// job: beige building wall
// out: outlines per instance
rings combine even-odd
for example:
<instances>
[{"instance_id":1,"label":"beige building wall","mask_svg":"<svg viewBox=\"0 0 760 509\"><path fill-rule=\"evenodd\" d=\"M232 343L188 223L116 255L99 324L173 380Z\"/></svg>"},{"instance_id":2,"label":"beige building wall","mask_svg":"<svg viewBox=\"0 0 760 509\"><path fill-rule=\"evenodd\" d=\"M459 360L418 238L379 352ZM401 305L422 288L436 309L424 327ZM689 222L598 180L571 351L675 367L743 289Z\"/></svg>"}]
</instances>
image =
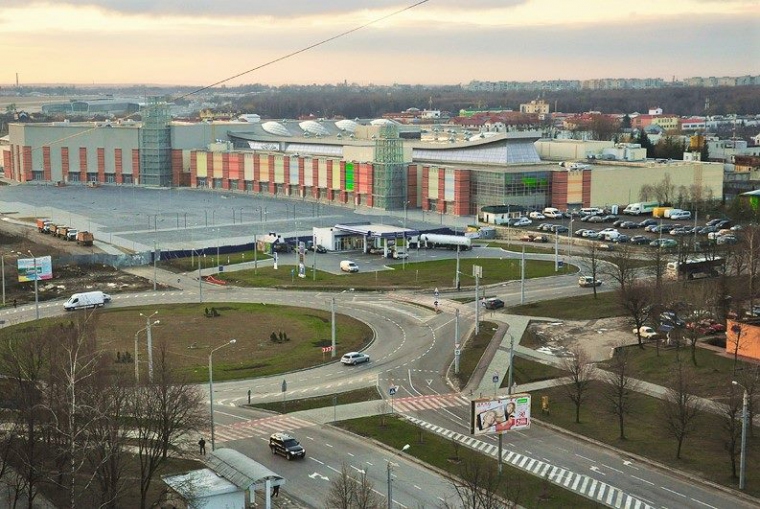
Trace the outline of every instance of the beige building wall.
<instances>
[{"instance_id":1,"label":"beige building wall","mask_svg":"<svg viewBox=\"0 0 760 509\"><path fill-rule=\"evenodd\" d=\"M684 186L690 189L692 185L703 186L703 197L708 198L711 192L714 199L721 199L723 190L723 166L718 163L684 162L679 161L666 164L651 163L631 164L593 164L592 171L590 196L592 206L623 205L640 201L640 188L646 184L655 185L663 181L667 173L675 188L674 197L678 196L678 187Z\"/></svg>"},{"instance_id":2,"label":"beige building wall","mask_svg":"<svg viewBox=\"0 0 760 509\"><path fill-rule=\"evenodd\" d=\"M587 154L601 154L603 149L614 147L613 141L593 141L571 140L537 140L534 145L541 159L561 161L586 159Z\"/></svg>"}]
</instances>

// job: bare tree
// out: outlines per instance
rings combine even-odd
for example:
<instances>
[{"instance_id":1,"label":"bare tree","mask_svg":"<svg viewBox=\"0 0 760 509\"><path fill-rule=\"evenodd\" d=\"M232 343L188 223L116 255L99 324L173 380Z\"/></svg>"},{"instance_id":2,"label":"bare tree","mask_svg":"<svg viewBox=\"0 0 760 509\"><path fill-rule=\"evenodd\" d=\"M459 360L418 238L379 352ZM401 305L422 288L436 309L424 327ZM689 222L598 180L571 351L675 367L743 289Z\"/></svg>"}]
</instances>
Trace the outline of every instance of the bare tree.
<instances>
[{"instance_id":1,"label":"bare tree","mask_svg":"<svg viewBox=\"0 0 760 509\"><path fill-rule=\"evenodd\" d=\"M634 324L639 347L643 349L644 347L640 331L641 327L645 325L649 319L652 308L652 294L651 287L643 281L637 281L627 285L625 289L621 287L617 292L619 301L621 305L626 311Z\"/></svg>"},{"instance_id":2,"label":"bare tree","mask_svg":"<svg viewBox=\"0 0 760 509\"><path fill-rule=\"evenodd\" d=\"M728 401L723 408L723 418L721 422L722 433L722 443L724 448L728 454L733 478L737 478L737 458L740 452L740 442L742 426L742 417L743 391L737 389L735 385L729 383L730 391Z\"/></svg>"},{"instance_id":3,"label":"bare tree","mask_svg":"<svg viewBox=\"0 0 760 509\"><path fill-rule=\"evenodd\" d=\"M738 321L729 322L729 326L726 332L726 348L732 350L734 360L733 365L733 372L736 373L738 366L738 355L744 346L742 341L742 337L744 332L744 324L737 320Z\"/></svg>"},{"instance_id":4,"label":"bare tree","mask_svg":"<svg viewBox=\"0 0 760 509\"><path fill-rule=\"evenodd\" d=\"M601 251L599 250L598 243L592 242L586 246L585 253L585 257L589 265L590 275L593 279L593 282L597 280L602 258L600 257ZM596 283L593 287L594 298L596 299L598 293Z\"/></svg>"},{"instance_id":5,"label":"bare tree","mask_svg":"<svg viewBox=\"0 0 760 509\"><path fill-rule=\"evenodd\" d=\"M637 252L628 245L624 244L619 249L612 252L606 260L610 263L604 265L601 269L602 272L616 281L624 292L628 285L635 281L638 276L640 263L637 257Z\"/></svg>"},{"instance_id":6,"label":"bare tree","mask_svg":"<svg viewBox=\"0 0 760 509\"><path fill-rule=\"evenodd\" d=\"M368 478L366 470L362 471L358 476L352 476L345 462L342 466L340 476L332 481L325 502L326 509L380 509L385 507L384 501L376 493L373 483Z\"/></svg>"},{"instance_id":7,"label":"bare tree","mask_svg":"<svg viewBox=\"0 0 760 509\"><path fill-rule=\"evenodd\" d=\"M575 418L575 423L580 423L580 409L588 394L590 387L590 383L593 379L594 367L585 351L579 345L575 345L570 351L572 356L564 358L562 364L564 370L569 371L570 383L562 385L562 387L569 398L575 406L576 413Z\"/></svg>"},{"instance_id":8,"label":"bare tree","mask_svg":"<svg viewBox=\"0 0 760 509\"><path fill-rule=\"evenodd\" d=\"M624 344L618 344L615 349L615 353L609 363L607 372L603 378L605 385L601 393L607 403L610 413L618 418L619 432L619 438L625 440L625 420L631 412L633 403L632 397L636 389L636 383L632 376L632 353Z\"/></svg>"},{"instance_id":9,"label":"bare tree","mask_svg":"<svg viewBox=\"0 0 760 509\"><path fill-rule=\"evenodd\" d=\"M664 431L677 441L676 458L680 459L684 441L696 430L698 419L703 412L703 406L701 401L695 394L696 387L692 368L685 366L681 360L677 360L675 364L675 374L667 389L665 398L662 402Z\"/></svg>"},{"instance_id":10,"label":"bare tree","mask_svg":"<svg viewBox=\"0 0 760 509\"><path fill-rule=\"evenodd\" d=\"M137 456L139 467L141 500L140 507L144 509L148 507L147 494L156 472L168 459L167 453L171 444L181 442L187 436L207 423L207 416L202 405L203 398L199 388L189 384L183 379L178 379L170 367L166 357L166 348L163 343L159 348L159 353L153 382L134 389L129 405L129 411L133 431L136 437Z\"/></svg>"},{"instance_id":11,"label":"bare tree","mask_svg":"<svg viewBox=\"0 0 760 509\"><path fill-rule=\"evenodd\" d=\"M446 501L442 504L444 508L471 509L504 509L518 506L521 489L520 483L504 475L500 475L494 465L474 459L468 459L460 463L456 473L446 477L455 490L458 499L456 505Z\"/></svg>"}]
</instances>

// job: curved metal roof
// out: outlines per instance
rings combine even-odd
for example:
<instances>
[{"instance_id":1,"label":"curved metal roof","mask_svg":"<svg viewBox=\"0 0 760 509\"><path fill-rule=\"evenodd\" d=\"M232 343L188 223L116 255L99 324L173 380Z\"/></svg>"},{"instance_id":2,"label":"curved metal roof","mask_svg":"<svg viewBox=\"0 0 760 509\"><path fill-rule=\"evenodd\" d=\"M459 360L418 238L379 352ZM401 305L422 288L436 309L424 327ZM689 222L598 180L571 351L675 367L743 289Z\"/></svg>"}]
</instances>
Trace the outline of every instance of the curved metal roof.
<instances>
[{"instance_id":1,"label":"curved metal roof","mask_svg":"<svg viewBox=\"0 0 760 509\"><path fill-rule=\"evenodd\" d=\"M292 135L286 127L280 123L275 121L268 121L261 124L261 126L267 133L278 136L282 136L291 137Z\"/></svg>"}]
</instances>

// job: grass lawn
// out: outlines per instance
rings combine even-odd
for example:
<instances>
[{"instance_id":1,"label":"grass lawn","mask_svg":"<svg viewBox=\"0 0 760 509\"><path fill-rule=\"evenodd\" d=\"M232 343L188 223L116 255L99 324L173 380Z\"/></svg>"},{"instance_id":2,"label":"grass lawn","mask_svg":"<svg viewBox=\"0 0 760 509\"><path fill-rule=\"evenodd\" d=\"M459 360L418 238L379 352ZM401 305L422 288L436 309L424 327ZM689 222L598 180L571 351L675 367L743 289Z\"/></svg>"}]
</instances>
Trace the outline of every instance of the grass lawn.
<instances>
[{"instance_id":1,"label":"grass lawn","mask_svg":"<svg viewBox=\"0 0 760 509\"><path fill-rule=\"evenodd\" d=\"M513 306L507 309L508 313L530 316L549 317L567 320L586 320L615 317L626 315L625 311L610 293L598 293L595 299L591 288L589 294L585 295L535 302L518 306Z\"/></svg>"},{"instance_id":2,"label":"grass lawn","mask_svg":"<svg viewBox=\"0 0 760 509\"><path fill-rule=\"evenodd\" d=\"M460 354L459 370L459 374L453 375L460 388L465 387L476 367L498 328L498 324L485 321L480 324L478 335L471 337L464 344Z\"/></svg>"},{"instance_id":3,"label":"grass lawn","mask_svg":"<svg viewBox=\"0 0 760 509\"><path fill-rule=\"evenodd\" d=\"M378 400L382 399L376 388L372 387L339 393L332 395L277 402L256 404L251 406L256 408L284 413L289 413L326 407L336 405L344 405L354 403Z\"/></svg>"},{"instance_id":4,"label":"grass lawn","mask_svg":"<svg viewBox=\"0 0 760 509\"><path fill-rule=\"evenodd\" d=\"M426 431L396 417L384 415L339 422L338 426L360 435L374 439L387 445L394 450L400 450L406 444L412 446L404 453L455 476L462 475L462 469L464 465L475 463L493 471L497 469L496 458L487 458L478 452L462 446L455 447L454 442L438 435ZM502 474L506 480L506 488L498 492L503 496L512 499L522 507L531 508L582 508L603 507L587 499L504 463Z\"/></svg>"},{"instance_id":5,"label":"grass lawn","mask_svg":"<svg viewBox=\"0 0 760 509\"><path fill-rule=\"evenodd\" d=\"M639 393L633 393L633 410L626 420L626 440L619 439L619 430L616 416L606 411L609 405L602 395L604 385L600 382L593 382L588 399L581 407L581 424L575 424L575 407L561 387L534 391L532 399L532 415L541 420L608 444L623 450L649 458L680 470L693 472L706 479L734 488L738 488L738 479L732 479L728 453L723 446L724 431L722 417L714 414L704 414L699 419L697 431L684 441L681 460L676 459L676 441L666 434L663 420L662 401ZM749 438L747 452L747 493L756 497L760 495L760 438ZM551 414L547 415L541 412L541 399L544 395L549 396ZM760 437L760 429L755 428L755 437Z\"/></svg>"},{"instance_id":6,"label":"grass lawn","mask_svg":"<svg viewBox=\"0 0 760 509\"><path fill-rule=\"evenodd\" d=\"M659 357L653 344L647 343L644 350L636 347L630 347L628 351L632 354L632 377L660 385L666 385L672 381L673 367L679 357L687 367L694 369L695 374L694 381L697 394L703 397L708 397L717 401L726 399L731 386L731 381L737 379L733 369L734 363L733 358L721 356L712 351L698 347L696 351L697 365L693 365L691 357L691 349L687 346L678 349L672 348L660 348ZM757 368L756 364L747 363L739 360L737 367L746 369ZM604 369L608 363L604 362L598 365Z\"/></svg>"},{"instance_id":7,"label":"grass lawn","mask_svg":"<svg viewBox=\"0 0 760 509\"><path fill-rule=\"evenodd\" d=\"M273 287L315 289L328 289L353 288L357 290L442 288L452 288L455 284L456 260L450 259L405 264L395 261L389 264L394 269L368 272L334 274L317 270L315 280L311 269L307 268L305 278L292 277L291 270L297 267L290 265L280 265L278 270L268 267L259 268L254 274L254 270L238 271L218 274L217 277L237 286L252 287ZM483 276L480 280L480 285L489 285L520 278L520 261L514 259L480 258L478 259L460 259L461 285L467 287L474 287L475 279L466 275L472 274L472 265L483 266ZM554 274L554 262L526 260L526 278L546 277Z\"/></svg>"},{"instance_id":8,"label":"grass lawn","mask_svg":"<svg viewBox=\"0 0 760 509\"><path fill-rule=\"evenodd\" d=\"M514 369L513 381L519 385L568 376L569 373L556 367L531 360L515 355L513 359ZM502 381L502 388L507 387L508 379Z\"/></svg>"},{"instance_id":9,"label":"grass lawn","mask_svg":"<svg viewBox=\"0 0 760 509\"><path fill-rule=\"evenodd\" d=\"M234 338L236 343L214 352L214 380L218 381L251 378L288 372L334 361L323 354L321 347L331 345L330 311L325 311L296 307L246 303L225 303L213 305L220 316L211 318L205 317L205 309L211 309L210 304L177 304L145 307L98 309L96 313L98 340L101 348L117 360L117 351L122 359L127 354L134 360L135 336L138 340L141 376L147 376L146 321L140 313L149 316L158 311L153 320L157 319L161 322L151 327L155 363L158 357L157 350L162 345L166 345L168 362L180 372L187 375L190 382L208 382L208 358L210 351ZM338 354L365 348L373 338L372 330L364 323L339 313L336 317L336 335ZM17 334L33 333L38 325L44 327L72 320L76 315L62 317L3 328L0 332L0 343ZM134 373L134 362L115 362L114 366L129 373ZM287 341L273 342L270 337L273 332L279 337L280 331L287 335Z\"/></svg>"},{"instance_id":10,"label":"grass lawn","mask_svg":"<svg viewBox=\"0 0 760 509\"><path fill-rule=\"evenodd\" d=\"M159 268L175 272L192 272L198 270L199 262L202 269L216 267L220 265L234 265L242 263L251 262L255 260L262 261L271 259L270 255L261 252L255 253L251 250L228 254L220 254L218 258L213 248L209 248L205 256L195 256L183 258L176 258L165 260L160 260L157 264Z\"/></svg>"}]
</instances>

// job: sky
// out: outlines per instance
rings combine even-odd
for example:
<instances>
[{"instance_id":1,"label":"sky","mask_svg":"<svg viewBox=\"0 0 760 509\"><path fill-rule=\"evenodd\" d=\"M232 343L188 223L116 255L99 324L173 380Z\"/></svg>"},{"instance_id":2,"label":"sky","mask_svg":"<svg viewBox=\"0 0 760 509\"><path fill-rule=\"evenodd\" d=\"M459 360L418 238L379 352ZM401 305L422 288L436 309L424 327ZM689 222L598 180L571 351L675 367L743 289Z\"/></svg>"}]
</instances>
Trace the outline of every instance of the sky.
<instances>
[{"instance_id":1,"label":"sky","mask_svg":"<svg viewBox=\"0 0 760 509\"><path fill-rule=\"evenodd\" d=\"M668 80L692 77L760 75L760 7L757 0L281 0L3 0L0 6L0 86L19 84L65 84L80 85L147 84L205 86L219 82L231 86L255 83L271 85L340 83L377 84L463 84L472 81L517 81L608 78L662 78Z\"/></svg>"}]
</instances>

